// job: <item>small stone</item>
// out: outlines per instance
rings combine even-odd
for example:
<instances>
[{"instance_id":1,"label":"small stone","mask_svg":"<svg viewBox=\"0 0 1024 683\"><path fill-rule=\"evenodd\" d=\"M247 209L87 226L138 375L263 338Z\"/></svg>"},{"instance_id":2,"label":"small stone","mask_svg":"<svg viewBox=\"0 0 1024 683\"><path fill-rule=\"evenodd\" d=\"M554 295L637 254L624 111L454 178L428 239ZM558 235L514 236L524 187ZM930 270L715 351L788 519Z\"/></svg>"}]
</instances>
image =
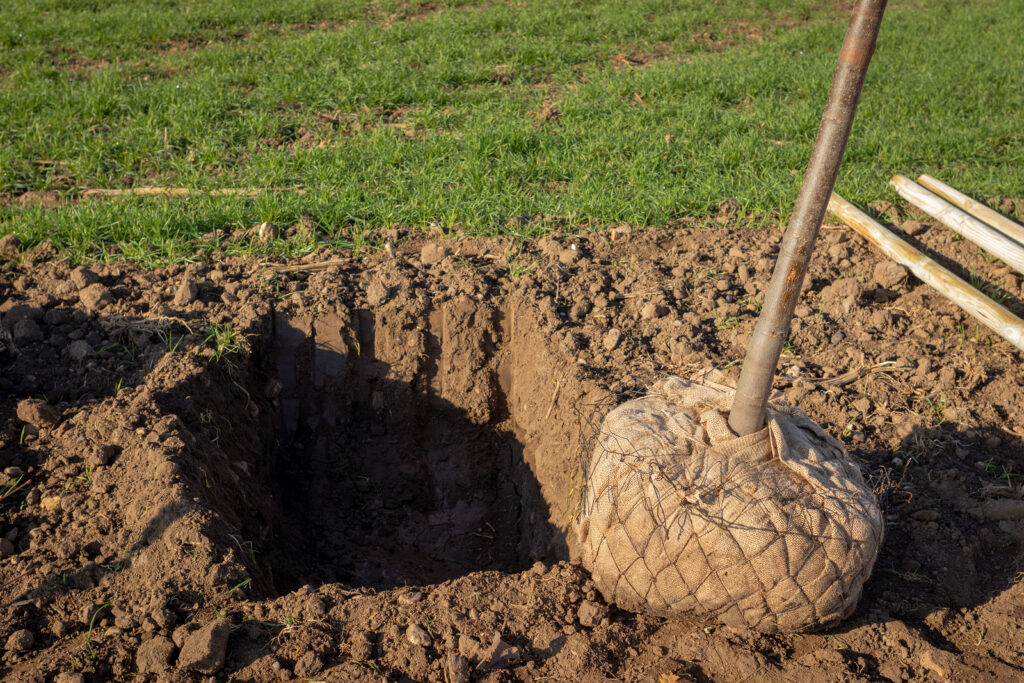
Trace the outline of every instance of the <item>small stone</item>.
<instances>
[{"instance_id":1,"label":"small stone","mask_svg":"<svg viewBox=\"0 0 1024 683\"><path fill-rule=\"evenodd\" d=\"M268 222L261 222L257 228L257 238L260 243L266 245L276 238L279 233L278 227L274 223Z\"/></svg>"},{"instance_id":2,"label":"small stone","mask_svg":"<svg viewBox=\"0 0 1024 683\"><path fill-rule=\"evenodd\" d=\"M602 342L605 349L610 352L614 350L619 344L621 342L622 336L621 332L615 328L611 328L605 335Z\"/></svg>"},{"instance_id":3,"label":"small stone","mask_svg":"<svg viewBox=\"0 0 1024 683\"><path fill-rule=\"evenodd\" d=\"M198 295L198 285L194 280L186 278L182 280L177 289L172 303L177 306L184 306L194 302Z\"/></svg>"},{"instance_id":4,"label":"small stone","mask_svg":"<svg viewBox=\"0 0 1024 683\"><path fill-rule=\"evenodd\" d=\"M86 287L79 291L79 298L82 304L91 310L101 310L110 304L113 300L112 296L108 288L99 283L95 283Z\"/></svg>"},{"instance_id":5,"label":"small stone","mask_svg":"<svg viewBox=\"0 0 1024 683\"><path fill-rule=\"evenodd\" d=\"M425 629L416 624L411 624L406 631L406 638L411 644L423 647L428 647L432 644L432 639Z\"/></svg>"},{"instance_id":6,"label":"small stone","mask_svg":"<svg viewBox=\"0 0 1024 683\"><path fill-rule=\"evenodd\" d=\"M9 651L22 652L31 649L34 644L34 636L28 629L21 629L11 634L6 643L6 649Z\"/></svg>"},{"instance_id":7,"label":"small stone","mask_svg":"<svg viewBox=\"0 0 1024 683\"><path fill-rule=\"evenodd\" d=\"M842 342L845 338L845 334L839 330L830 337L830 342L833 346L837 345Z\"/></svg>"},{"instance_id":8,"label":"small stone","mask_svg":"<svg viewBox=\"0 0 1024 683\"><path fill-rule=\"evenodd\" d=\"M35 321L30 319L23 319L15 322L11 330L13 342L18 346L41 340L44 336L41 329Z\"/></svg>"},{"instance_id":9,"label":"small stone","mask_svg":"<svg viewBox=\"0 0 1024 683\"><path fill-rule=\"evenodd\" d=\"M220 670L224 665L230 629L230 623L223 619L218 619L192 633L186 637L177 661L178 668L196 671L200 673L213 674Z\"/></svg>"},{"instance_id":10,"label":"small stone","mask_svg":"<svg viewBox=\"0 0 1024 683\"><path fill-rule=\"evenodd\" d=\"M997 448L1001 445L1002 441L1000 437L992 435L986 438L985 441L985 445L989 448Z\"/></svg>"},{"instance_id":11,"label":"small stone","mask_svg":"<svg viewBox=\"0 0 1024 683\"><path fill-rule=\"evenodd\" d=\"M367 287L366 294L367 302L372 306L378 306L386 302L389 294L388 290L383 284L378 281L374 281Z\"/></svg>"},{"instance_id":12,"label":"small stone","mask_svg":"<svg viewBox=\"0 0 1024 683\"><path fill-rule=\"evenodd\" d=\"M88 286L99 282L99 278L97 274L91 270L83 267L77 267L70 273L70 280L78 290L83 289Z\"/></svg>"},{"instance_id":13,"label":"small stone","mask_svg":"<svg viewBox=\"0 0 1024 683\"><path fill-rule=\"evenodd\" d=\"M892 261L884 261L877 264L873 271L873 278L880 286L886 289L892 289L907 279L907 272L906 268Z\"/></svg>"},{"instance_id":14,"label":"small stone","mask_svg":"<svg viewBox=\"0 0 1024 683\"><path fill-rule=\"evenodd\" d=\"M168 638L158 635L143 643L138 649L136 656L136 665L141 673L158 673L165 670L170 666L176 646Z\"/></svg>"},{"instance_id":15,"label":"small stone","mask_svg":"<svg viewBox=\"0 0 1024 683\"><path fill-rule=\"evenodd\" d=\"M17 404L17 417L22 421L38 428L48 428L57 426L60 421L60 412L53 406L39 399L24 399Z\"/></svg>"},{"instance_id":16,"label":"small stone","mask_svg":"<svg viewBox=\"0 0 1024 683\"><path fill-rule=\"evenodd\" d=\"M66 353L74 362L81 362L93 354L94 350L90 344L84 340L76 340L66 347Z\"/></svg>"},{"instance_id":17,"label":"small stone","mask_svg":"<svg viewBox=\"0 0 1024 683\"><path fill-rule=\"evenodd\" d=\"M448 256L449 251L447 246L431 243L424 246L421 251L420 260L423 265L427 266L432 265L441 261Z\"/></svg>"},{"instance_id":18,"label":"small stone","mask_svg":"<svg viewBox=\"0 0 1024 683\"><path fill-rule=\"evenodd\" d=\"M947 677L951 673L954 657L952 654L927 645L922 645L919 655L919 662L922 668L929 670L941 678Z\"/></svg>"},{"instance_id":19,"label":"small stone","mask_svg":"<svg viewBox=\"0 0 1024 683\"><path fill-rule=\"evenodd\" d=\"M581 604L578 610L578 617L581 625L585 627L592 627L597 625L607 616L609 611L607 607L589 600L584 600Z\"/></svg>"}]
</instances>

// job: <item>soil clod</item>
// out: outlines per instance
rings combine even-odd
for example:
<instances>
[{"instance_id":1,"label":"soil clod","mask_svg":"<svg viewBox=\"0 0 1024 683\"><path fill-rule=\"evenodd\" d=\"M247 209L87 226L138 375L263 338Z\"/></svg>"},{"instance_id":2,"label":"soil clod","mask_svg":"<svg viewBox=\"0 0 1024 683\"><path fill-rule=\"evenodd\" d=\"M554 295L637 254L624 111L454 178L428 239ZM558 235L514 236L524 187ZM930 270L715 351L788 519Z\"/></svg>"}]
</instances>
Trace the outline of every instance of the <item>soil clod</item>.
<instances>
[{"instance_id":1,"label":"soil clod","mask_svg":"<svg viewBox=\"0 0 1024 683\"><path fill-rule=\"evenodd\" d=\"M220 670L224 665L230 630L230 622L222 619L217 619L188 635L184 640L176 665L181 669L198 671L199 673L212 674Z\"/></svg>"},{"instance_id":2,"label":"soil clod","mask_svg":"<svg viewBox=\"0 0 1024 683\"><path fill-rule=\"evenodd\" d=\"M17 404L17 415L19 419L28 424L38 428L51 428L57 426L60 421L60 412L52 405L42 400L36 399L24 399Z\"/></svg>"}]
</instances>

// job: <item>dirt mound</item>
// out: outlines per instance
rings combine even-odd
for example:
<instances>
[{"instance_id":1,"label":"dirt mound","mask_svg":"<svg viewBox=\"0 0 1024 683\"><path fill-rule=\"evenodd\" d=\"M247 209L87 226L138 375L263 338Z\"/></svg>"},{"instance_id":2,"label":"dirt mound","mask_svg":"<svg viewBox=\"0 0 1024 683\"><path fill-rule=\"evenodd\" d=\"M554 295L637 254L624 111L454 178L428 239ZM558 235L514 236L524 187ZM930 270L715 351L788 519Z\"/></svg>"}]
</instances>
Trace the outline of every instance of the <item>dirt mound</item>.
<instances>
[{"instance_id":1,"label":"dirt mound","mask_svg":"<svg viewBox=\"0 0 1024 683\"><path fill-rule=\"evenodd\" d=\"M0 593L4 680L199 680L211 675L223 680L528 680L553 676L655 680L663 673L699 680L910 677L1013 678L1024 663L1020 656L1024 513L1021 488L1024 379L1015 354L921 285L892 275L842 230L829 230L780 372L786 397L846 444L888 509L887 540L855 616L824 635L764 636L634 614L609 606L579 566L569 529L579 496L579 458L601 415L667 373L686 375L711 363L732 373L752 328L777 244L775 235L723 229L516 242L492 239L415 243L360 259L324 254L278 268L242 260L145 271L117 264L84 270L28 253L0 270L0 470ZM1008 291L1021 286L974 253L963 261Z\"/></svg>"}]
</instances>

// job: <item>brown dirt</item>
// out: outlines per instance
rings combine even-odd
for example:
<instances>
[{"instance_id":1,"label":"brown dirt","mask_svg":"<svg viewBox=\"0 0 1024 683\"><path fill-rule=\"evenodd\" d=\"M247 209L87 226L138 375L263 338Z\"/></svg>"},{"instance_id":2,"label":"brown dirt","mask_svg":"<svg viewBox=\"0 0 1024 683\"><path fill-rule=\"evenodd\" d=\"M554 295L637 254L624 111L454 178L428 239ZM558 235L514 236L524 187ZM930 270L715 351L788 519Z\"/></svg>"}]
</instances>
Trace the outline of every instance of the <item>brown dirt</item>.
<instances>
[{"instance_id":1,"label":"brown dirt","mask_svg":"<svg viewBox=\"0 0 1024 683\"><path fill-rule=\"evenodd\" d=\"M488 680L1006 680L1022 678L1024 531L1024 372L1012 347L988 335L926 286L884 266L863 243L838 226L826 227L777 386L845 444L875 485L888 514L888 537L855 616L825 633L768 636L630 613L606 604L574 559L574 535L567 532L578 489L579 447L602 412L665 373L688 374L711 364L735 376L778 245L778 233L730 228L632 233L624 230L521 244L502 238L407 242L360 259L322 252L283 272L243 259L147 271L121 264L76 271L47 251L20 254L0 269L0 439L0 587L0 678L13 681L60 680ZM928 224L920 236L1011 294L1007 305L1022 314L1020 279Z\"/></svg>"}]
</instances>

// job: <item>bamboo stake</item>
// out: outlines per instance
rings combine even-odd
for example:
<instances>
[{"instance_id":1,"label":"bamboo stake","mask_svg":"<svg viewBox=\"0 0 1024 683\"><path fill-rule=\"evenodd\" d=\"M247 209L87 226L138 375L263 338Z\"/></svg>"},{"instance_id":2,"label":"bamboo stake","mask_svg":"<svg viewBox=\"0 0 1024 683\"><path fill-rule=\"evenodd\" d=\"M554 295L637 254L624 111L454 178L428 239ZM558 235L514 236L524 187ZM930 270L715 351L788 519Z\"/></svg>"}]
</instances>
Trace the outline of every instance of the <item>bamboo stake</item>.
<instances>
[{"instance_id":1,"label":"bamboo stake","mask_svg":"<svg viewBox=\"0 0 1024 683\"><path fill-rule=\"evenodd\" d=\"M895 175L889 183L909 202L963 236L992 255L999 258L1018 272L1024 273L1024 247L983 222L961 210L902 175Z\"/></svg>"},{"instance_id":2,"label":"bamboo stake","mask_svg":"<svg viewBox=\"0 0 1024 683\"><path fill-rule=\"evenodd\" d=\"M81 194L81 198L107 198L127 196L157 196L170 197L193 196L236 196L253 197L268 192L292 192L298 194L305 194L305 189L280 187L268 188L221 188L208 190L176 187L137 187L122 189L104 189L96 188L84 190Z\"/></svg>"},{"instance_id":3,"label":"bamboo stake","mask_svg":"<svg viewBox=\"0 0 1024 683\"><path fill-rule=\"evenodd\" d=\"M911 270L916 276L1020 350L1024 352L1024 321L901 239L837 194L833 193L829 203L829 210L888 257Z\"/></svg>"},{"instance_id":4,"label":"bamboo stake","mask_svg":"<svg viewBox=\"0 0 1024 683\"><path fill-rule=\"evenodd\" d=\"M786 340L813 249L839 169L849 136L864 80L874 49L887 0L858 0L846 32L818 133L803 180L754 332L744 360L730 412L729 427L740 436L755 432L763 427L766 406L783 346Z\"/></svg>"},{"instance_id":5,"label":"bamboo stake","mask_svg":"<svg viewBox=\"0 0 1024 683\"><path fill-rule=\"evenodd\" d=\"M954 205L997 229L1024 246L1024 226L983 204L974 200L943 182L929 175L925 174L918 177L917 182L936 194L941 196Z\"/></svg>"}]
</instances>

